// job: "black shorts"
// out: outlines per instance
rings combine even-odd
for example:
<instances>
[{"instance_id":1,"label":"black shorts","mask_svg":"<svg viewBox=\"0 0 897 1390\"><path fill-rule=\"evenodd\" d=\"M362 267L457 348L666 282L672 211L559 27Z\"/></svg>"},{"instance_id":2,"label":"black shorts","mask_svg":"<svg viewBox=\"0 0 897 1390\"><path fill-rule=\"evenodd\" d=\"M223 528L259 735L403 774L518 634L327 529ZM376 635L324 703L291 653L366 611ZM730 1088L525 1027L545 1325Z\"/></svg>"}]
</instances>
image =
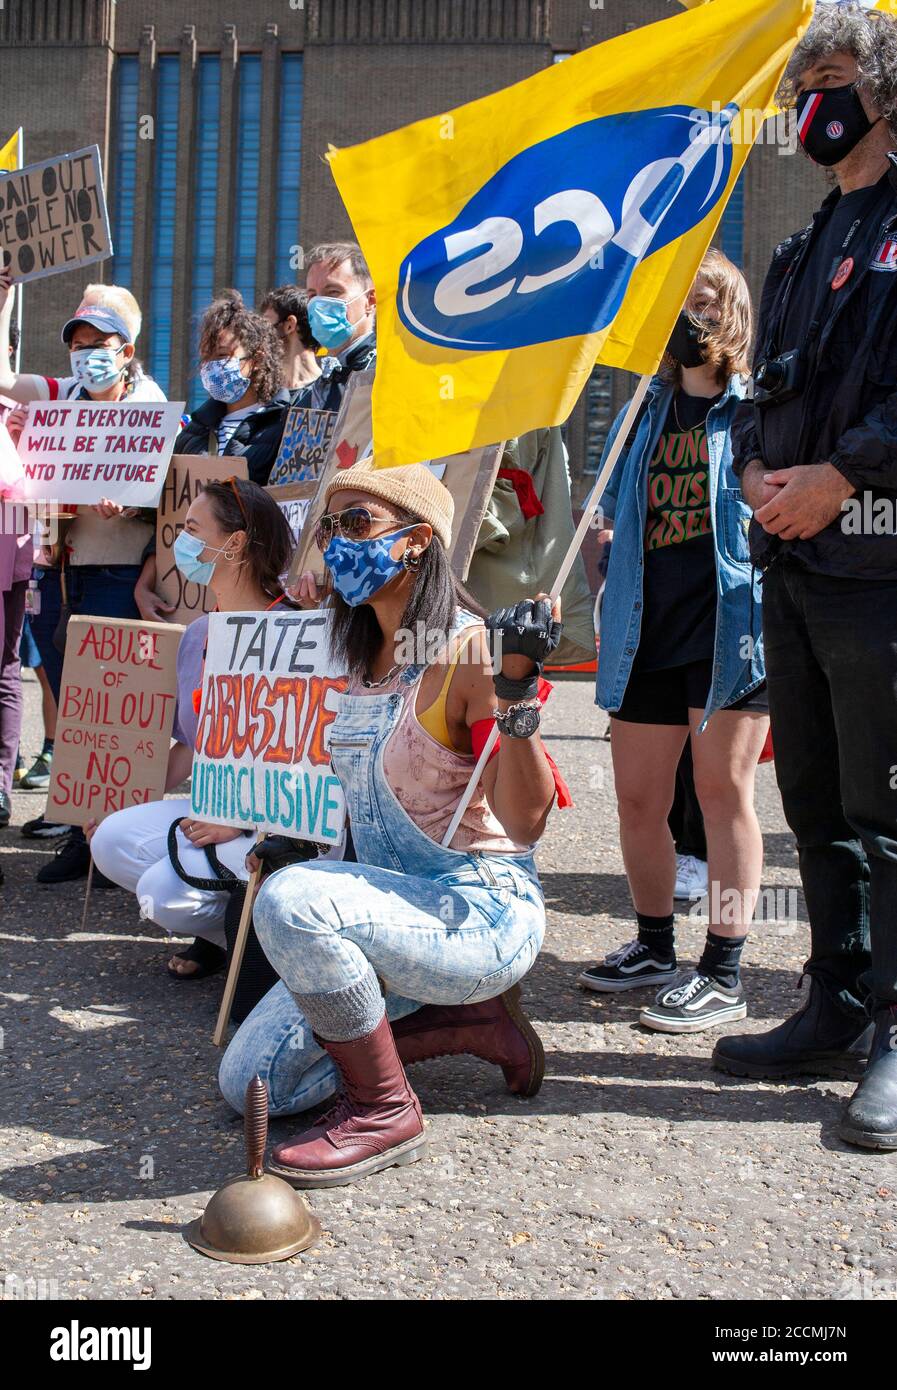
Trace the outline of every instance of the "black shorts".
<instances>
[{"instance_id":1,"label":"black shorts","mask_svg":"<svg viewBox=\"0 0 897 1390\"><path fill-rule=\"evenodd\" d=\"M611 714L611 718L638 724L689 726L689 709L705 710L712 681L713 660L702 660L667 669L649 672L632 670L620 710ZM768 712L768 702L765 683L726 709L737 711Z\"/></svg>"}]
</instances>

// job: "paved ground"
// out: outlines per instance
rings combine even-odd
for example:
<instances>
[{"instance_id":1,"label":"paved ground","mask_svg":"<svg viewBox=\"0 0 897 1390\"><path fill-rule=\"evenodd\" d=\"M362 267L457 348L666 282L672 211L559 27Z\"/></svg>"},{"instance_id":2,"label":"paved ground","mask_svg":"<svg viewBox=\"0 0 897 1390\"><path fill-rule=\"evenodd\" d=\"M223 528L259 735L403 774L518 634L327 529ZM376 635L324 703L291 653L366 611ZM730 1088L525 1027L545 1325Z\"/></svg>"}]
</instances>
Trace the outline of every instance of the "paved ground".
<instances>
[{"instance_id":1,"label":"paved ground","mask_svg":"<svg viewBox=\"0 0 897 1390\"><path fill-rule=\"evenodd\" d=\"M509 1096L498 1072L472 1060L440 1060L413 1071L431 1131L427 1160L312 1199L326 1233L317 1249L282 1265L251 1268L214 1263L189 1250L179 1233L221 1181L241 1170L241 1129L216 1092L213 1028L221 977L198 985L175 985L163 975L166 944L123 892L97 894L81 933L82 884L43 889L31 881L44 856L11 830L0 834L2 987L2 1148L0 1152L0 1261L8 1281L35 1279L61 1298L377 1298L897 1298L897 1158L848 1150L833 1130L849 1085L819 1082L790 1088L728 1081L709 1068L712 1037L663 1038L639 1029L637 1000L584 996L573 984L582 966L631 935L627 890L620 859L604 717L593 708L588 684L563 684L548 719L554 752L573 785L578 809L556 815L539 857L551 915L545 949L527 984L529 1007L545 1040L549 1067L541 1095L529 1103ZM797 883L796 862L770 769L761 769L759 797L768 853L765 884L784 893L746 951L751 1028L763 1029L793 1010L807 934L802 899L787 896ZM692 960L702 934L698 923L682 920L679 952ZM41 810L41 795L15 797L17 824ZM39 747L34 686L29 684L28 753ZM291 1132L284 1121L272 1127L276 1138Z\"/></svg>"}]
</instances>

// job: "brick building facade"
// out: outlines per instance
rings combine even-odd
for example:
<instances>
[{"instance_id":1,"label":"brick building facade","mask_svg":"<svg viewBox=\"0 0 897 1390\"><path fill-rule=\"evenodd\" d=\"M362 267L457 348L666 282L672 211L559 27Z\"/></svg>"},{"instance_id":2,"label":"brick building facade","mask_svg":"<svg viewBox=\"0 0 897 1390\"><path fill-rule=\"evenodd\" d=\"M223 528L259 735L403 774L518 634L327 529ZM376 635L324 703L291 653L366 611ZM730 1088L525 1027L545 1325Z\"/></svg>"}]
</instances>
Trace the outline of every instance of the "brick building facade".
<instances>
[{"instance_id":1,"label":"brick building facade","mask_svg":"<svg viewBox=\"0 0 897 1390\"><path fill-rule=\"evenodd\" d=\"M94 142L102 149L116 257L84 274L48 278L26 287L24 369L52 372L66 369L57 330L90 278L129 283L145 310L140 356L172 397L196 397L193 324L215 289L235 283L252 303L271 285L296 277L297 248L352 232L323 155L329 145L351 144L506 86L586 46L677 12L676 0L257 0L237 6L228 0L8 0L0 10L0 142L22 124L28 163ZM754 151L718 241L743 265L756 294L776 240L803 223L826 191L822 178L800 155L784 157L771 143ZM623 376L598 369L568 424L567 435L578 495L582 495L612 412L624 400L630 384Z\"/></svg>"}]
</instances>

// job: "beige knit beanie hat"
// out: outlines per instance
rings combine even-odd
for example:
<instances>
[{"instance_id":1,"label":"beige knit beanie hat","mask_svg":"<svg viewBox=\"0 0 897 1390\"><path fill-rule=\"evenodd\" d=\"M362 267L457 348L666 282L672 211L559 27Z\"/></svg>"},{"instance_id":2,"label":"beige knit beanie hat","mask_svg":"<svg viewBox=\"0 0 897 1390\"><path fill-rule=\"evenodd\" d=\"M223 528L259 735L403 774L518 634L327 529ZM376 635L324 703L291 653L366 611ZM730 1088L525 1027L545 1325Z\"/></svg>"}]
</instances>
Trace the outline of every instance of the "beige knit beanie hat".
<instances>
[{"instance_id":1,"label":"beige knit beanie hat","mask_svg":"<svg viewBox=\"0 0 897 1390\"><path fill-rule=\"evenodd\" d=\"M324 503L326 507L332 494L342 490L355 490L362 491L405 510L421 521L428 523L446 550L450 548L455 499L428 467L420 464L377 469L372 466L372 461L366 460L347 469L338 470L326 488Z\"/></svg>"}]
</instances>

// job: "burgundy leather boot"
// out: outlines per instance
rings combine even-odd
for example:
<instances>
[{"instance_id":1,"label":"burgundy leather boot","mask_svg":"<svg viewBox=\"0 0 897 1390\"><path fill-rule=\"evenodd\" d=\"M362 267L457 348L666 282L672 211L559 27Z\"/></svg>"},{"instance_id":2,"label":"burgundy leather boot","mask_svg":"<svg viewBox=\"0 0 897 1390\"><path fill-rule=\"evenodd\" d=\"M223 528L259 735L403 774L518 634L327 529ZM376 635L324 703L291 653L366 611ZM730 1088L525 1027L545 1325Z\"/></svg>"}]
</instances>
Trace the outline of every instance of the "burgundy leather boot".
<instances>
[{"instance_id":1,"label":"burgundy leather boot","mask_svg":"<svg viewBox=\"0 0 897 1390\"><path fill-rule=\"evenodd\" d=\"M516 985L502 995L479 1004L452 1006L427 1005L391 1025L402 1063L406 1066L440 1056L469 1054L500 1066L511 1093L527 1097L535 1096L541 1087L545 1068L544 1049L541 1040L523 1011L520 986Z\"/></svg>"},{"instance_id":2,"label":"burgundy leather boot","mask_svg":"<svg viewBox=\"0 0 897 1390\"><path fill-rule=\"evenodd\" d=\"M385 1015L374 1031L360 1039L339 1043L316 1039L335 1062L343 1081L343 1091L334 1107L302 1134L274 1148L269 1169L303 1189L343 1185L393 1165L403 1166L422 1157L427 1145L419 1100L408 1084L388 1022Z\"/></svg>"}]
</instances>

